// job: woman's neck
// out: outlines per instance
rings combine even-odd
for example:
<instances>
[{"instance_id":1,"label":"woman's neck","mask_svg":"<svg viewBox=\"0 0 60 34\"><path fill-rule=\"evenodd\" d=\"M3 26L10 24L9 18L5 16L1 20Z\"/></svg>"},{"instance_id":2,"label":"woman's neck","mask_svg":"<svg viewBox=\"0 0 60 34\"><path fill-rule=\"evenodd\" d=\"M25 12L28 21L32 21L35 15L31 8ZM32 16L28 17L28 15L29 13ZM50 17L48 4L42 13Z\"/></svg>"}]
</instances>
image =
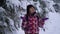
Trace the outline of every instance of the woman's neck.
<instances>
[{"instance_id":1,"label":"woman's neck","mask_svg":"<svg viewBox=\"0 0 60 34\"><path fill-rule=\"evenodd\" d=\"M30 13L30 16L34 16L36 13L35 11L34 13Z\"/></svg>"}]
</instances>

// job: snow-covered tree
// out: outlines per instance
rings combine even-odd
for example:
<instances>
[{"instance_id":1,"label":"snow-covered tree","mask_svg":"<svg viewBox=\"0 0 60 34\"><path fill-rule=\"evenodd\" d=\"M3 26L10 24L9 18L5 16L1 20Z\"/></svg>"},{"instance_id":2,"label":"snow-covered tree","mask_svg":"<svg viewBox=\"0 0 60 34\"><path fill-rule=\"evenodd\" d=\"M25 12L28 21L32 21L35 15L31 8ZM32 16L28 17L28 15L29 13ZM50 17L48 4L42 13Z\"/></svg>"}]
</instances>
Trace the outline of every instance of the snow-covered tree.
<instances>
[{"instance_id":1,"label":"snow-covered tree","mask_svg":"<svg viewBox=\"0 0 60 34\"><path fill-rule=\"evenodd\" d=\"M36 11L41 18L43 18L49 15L48 14L50 12L54 13L54 12L57 12L60 13L60 0L0 0L0 32L1 34L8 34L7 32L11 32L9 34L13 34L13 32L17 30L18 31L20 27L22 21L21 21L21 16L24 16L26 14L26 7L27 7L27 5L31 4L36 7ZM6 31L8 31L6 32Z\"/></svg>"}]
</instances>

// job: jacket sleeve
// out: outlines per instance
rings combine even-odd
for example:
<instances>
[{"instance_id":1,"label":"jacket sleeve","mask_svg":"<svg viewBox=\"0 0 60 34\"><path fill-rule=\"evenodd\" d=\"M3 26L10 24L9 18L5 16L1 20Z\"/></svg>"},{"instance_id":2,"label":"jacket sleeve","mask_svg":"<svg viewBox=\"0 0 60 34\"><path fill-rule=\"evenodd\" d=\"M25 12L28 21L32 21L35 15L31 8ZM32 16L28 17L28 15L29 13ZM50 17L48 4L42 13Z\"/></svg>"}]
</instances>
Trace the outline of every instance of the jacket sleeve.
<instances>
[{"instance_id":1,"label":"jacket sleeve","mask_svg":"<svg viewBox=\"0 0 60 34\"><path fill-rule=\"evenodd\" d=\"M40 18L39 18L38 22L38 26L42 28L43 28L44 22L44 20Z\"/></svg>"},{"instance_id":2,"label":"jacket sleeve","mask_svg":"<svg viewBox=\"0 0 60 34\"><path fill-rule=\"evenodd\" d=\"M47 18L42 18L44 19L39 18L39 22L38 23L39 27L43 28L45 20L49 19Z\"/></svg>"},{"instance_id":3,"label":"jacket sleeve","mask_svg":"<svg viewBox=\"0 0 60 34\"><path fill-rule=\"evenodd\" d=\"M22 25L21 26L24 31L26 28L26 26L27 22L25 18L23 18L22 21Z\"/></svg>"}]
</instances>

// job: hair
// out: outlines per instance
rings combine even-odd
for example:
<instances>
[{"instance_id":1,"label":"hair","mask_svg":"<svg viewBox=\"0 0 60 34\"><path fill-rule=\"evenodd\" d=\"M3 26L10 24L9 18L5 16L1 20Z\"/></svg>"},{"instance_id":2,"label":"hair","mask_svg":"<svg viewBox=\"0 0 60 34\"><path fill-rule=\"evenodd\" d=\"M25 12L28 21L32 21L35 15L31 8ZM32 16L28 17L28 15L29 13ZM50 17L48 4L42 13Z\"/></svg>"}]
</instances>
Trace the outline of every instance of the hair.
<instances>
[{"instance_id":1,"label":"hair","mask_svg":"<svg viewBox=\"0 0 60 34\"><path fill-rule=\"evenodd\" d=\"M30 9L32 6L35 10L35 7L32 5L28 5L27 8L26 20L28 20L28 15L30 15Z\"/></svg>"},{"instance_id":2,"label":"hair","mask_svg":"<svg viewBox=\"0 0 60 34\"><path fill-rule=\"evenodd\" d=\"M30 10L29 10L32 6L35 10L35 7L32 5L28 5L27 8L27 15L31 14L30 13Z\"/></svg>"}]
</instances>

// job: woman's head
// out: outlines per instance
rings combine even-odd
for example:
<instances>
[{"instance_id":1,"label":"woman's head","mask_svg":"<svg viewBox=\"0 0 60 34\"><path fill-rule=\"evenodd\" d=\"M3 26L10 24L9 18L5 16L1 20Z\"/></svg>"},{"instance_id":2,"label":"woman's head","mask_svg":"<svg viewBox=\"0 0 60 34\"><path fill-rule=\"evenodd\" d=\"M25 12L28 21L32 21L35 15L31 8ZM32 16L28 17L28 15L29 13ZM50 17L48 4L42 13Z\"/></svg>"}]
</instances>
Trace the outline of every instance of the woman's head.
<instances>
[{"instance_id":1,"label":"woman's head","mask_svg":"<svg viewBox=\"0 0 60 34\"><path fill-rule=\"evenodd\" d=\"M35 7L32 5L28 5L27 8L26 20L28 21L28 17L29 15L33 15L37 12L35 12Z\"/></svg>"},{"instance_id":2,"label":"woman's head","mask_svg":"<svg viewBox=\"0 0 60 34\"><path fill-rule=\"evenodd\" d=\"M31 14L35 12L35 7L32 5L28 5L27 8L27 14Z\"/></svg>"}]
</instances>

